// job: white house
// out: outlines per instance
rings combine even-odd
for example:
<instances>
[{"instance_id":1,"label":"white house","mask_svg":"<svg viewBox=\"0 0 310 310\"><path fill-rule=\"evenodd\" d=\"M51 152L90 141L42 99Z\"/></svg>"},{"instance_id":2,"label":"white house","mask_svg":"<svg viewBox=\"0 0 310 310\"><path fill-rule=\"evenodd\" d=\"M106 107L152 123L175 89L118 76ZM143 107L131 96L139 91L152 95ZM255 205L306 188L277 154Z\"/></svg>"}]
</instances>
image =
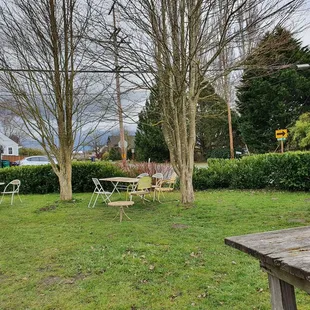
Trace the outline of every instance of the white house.
<instances>
[{"instance_id":1,"label":"white house","mask_svg":"<svg viewBox=\"0 0 310 310\"><path fill-rule=\"evenodd\" d=\"M3 148L3 154L1 155L19 155L19 151L18 144L6 136L4 134L0 133L0 146L4 147Z\"/></svg>"}]
</instances>

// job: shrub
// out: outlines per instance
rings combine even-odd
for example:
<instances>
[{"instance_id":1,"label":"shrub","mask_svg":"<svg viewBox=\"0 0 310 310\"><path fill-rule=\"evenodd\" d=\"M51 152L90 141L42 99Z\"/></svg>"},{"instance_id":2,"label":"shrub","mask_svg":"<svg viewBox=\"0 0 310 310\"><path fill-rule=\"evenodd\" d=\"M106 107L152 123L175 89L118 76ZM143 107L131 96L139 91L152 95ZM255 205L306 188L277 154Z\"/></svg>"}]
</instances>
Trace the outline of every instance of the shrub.
<instances>
[{"instance_id":1,"label":"shrub","mask_svg":"<svg viewBox=\"0 0 310 310\"><path fill-rule=\"evenodd\" d=\"M310 189L310 152L288 152L283 154L264 154L245 157L239 160L208 159L208 169L196 169L193 180L194 188L198 190L203 190L209 188L223 188L228 187L238 189L253 189L270 188L282 190L302 191Z\"/></svg>"},{"instance_id":2,"label":"shrub","mask_svg":"<svg viewBox=\"0 0 310 310\"><path fill-rule=\"evenodd\" d=\"M194 172L193 181L193 185L196 190L204 190L208 188L222 188L229 187L231 178L236 168L236 161L227 160L225 159L208 159L208 168L200 168L202 169L195 168Z\"/></svg>"},{"instance_id":3,"label":"shrub","mask_svg":"<svg viewBox=\"0 0 310 310\"><path fill-rule=\"evenodd\" d=\"M108 162L103 162L97 161L99 162L81 162L73 163L72 168L72 188L73 192L88 192L93 191L94 185L91 178L102 178L118 176L125 176L126 174L119 169L116 165ZM113 185L108 182L104 185L106 190L113 190Z\"/></svg>"},{"instance_id":4,"label":"shrub","mask_svg":"<svg viewBox=\"0 0 310 310\"><path fill-rule=\"evenodd\" d=\"M217 149L208 150L206 154L206 157L209 158L224 158L229 159L230 157L230 149L228 148L215 148Z\"/></svg>"},{"instance_id":5,"label":"shrub","mask_svg":"<svg viewBox=\"0 0 310 310\"><path fill-rule=\"evenodd\" d=\"M107 151L103 153L101 157L101 161L102 160L106 161L109 160L109 151L108 153Z\"/></svg>"},{"instance_id":6,"label":"shrub","mask_svg":"<svg viewBox=\"0 0 310 310\"><path fill-rule=\"evenodd\" d=\"M121 154L119 150L115 148L111 148L111 150L109 152L109 159L114 161L119 160L121 160L122 159Z\"/></svg>"},{"instance_id":7,"label":"shrub","mask_svg":"<svg viewBox=\"0 0 310 310\"><path fill-rule=\"evenodd\" d=\"M21 186L20 190L22 194L42 194L59 192L59 183L57 178L50 165L44 165L40 166L29 166L13 167L4 169L0 169L0 181L7 183L14 179L21 179ZM91 177L101 178L126 175L118 167L110 163L102 162L74 162L72 165L72 188L73 192L89 192L93 191L94 187ZM107 183L107 190L112 189L112 185Z\"/></svg>"},{"instance_id":8,"label":"shrub","mask_svg":"<svg viewBox=\"0 0 310 310\"><path fill-rule=\"evenodd\" d=\"M310 188L310 152L290 152L282 154L265 154L245 157L239 160L213 159L208 159L208 168L194 169L193 184L195 190L205 190L209 188L225 188L248 189L271 188L280 190L303 191L308 191ZM146 172L152 175L157 172L163 173L166 178L173 172L172 168L170 164L146 163L127 164L124 168L121 164L114 164L106 162L74 162L72 165L72 188L73 192L92 192L94 187L91 177L100 178L118 176L136 176L142 172ZM59 192L58 178L54 173L50 165L44 165L42 166L31 166L13 167L0 169L0 181L7 183L14 179L20 179L22 184L20 193L29 194L27 193L40 194ZM111 190L113 185L106 183L107 190Z\"/></svg>"},{"instance_id":9,"label":"shrub","mask_svg":"<svg viewBox=\"0 0 310 310\"><path fill-rule=\"evenodd\" d=\"M23 147L19 149L19 155L22 156L28 156L41 155L45 155L45 152L41 149L29 148Z\"/></svg>"},{"instance_id":10,"label":"shrub","mask_svg":"<svg viewBox=\"0 0 310 310\"><path fill-rule=\"evenodd\" d=\"M129 176L131 177L135 177L140 174L143 173L147 173L151 176L156 173L162 173L164 176L164 178L169 178L173 171L171 164L167 163L144 162L132 163L128 163L124 166L122 162L117 164L118 167L125 173Z\"/></svg>"},{"instance_id":11,"label":"shrub","mask_svg":"<svg viewBox=\"0 0 310 310\"><path fill-rule=\"evenodd\" d=\"M234 188L245 189L259 189L269 187L271 184L271 175L272 167L270 167L269 154L264 154L262 155L257 155L246 157L245 156L242 160L238 160L236 164L236 171L231 176L230 187Z\"/></svg>"},{"instance_id":12,"label":"shrub","mask_svg":"<svg viewBox=\"0 0 310 310\"><path fill-rule=\"evenodd\" d=\"M308 191L310 188L310 152L292 152L290 153L284 153L283 155L275 154L269 157L270 165L272 168L272 172L270 175L272 186L277 189L296 191L294 190L304 190Z\"/></svg>"}]
</instances>

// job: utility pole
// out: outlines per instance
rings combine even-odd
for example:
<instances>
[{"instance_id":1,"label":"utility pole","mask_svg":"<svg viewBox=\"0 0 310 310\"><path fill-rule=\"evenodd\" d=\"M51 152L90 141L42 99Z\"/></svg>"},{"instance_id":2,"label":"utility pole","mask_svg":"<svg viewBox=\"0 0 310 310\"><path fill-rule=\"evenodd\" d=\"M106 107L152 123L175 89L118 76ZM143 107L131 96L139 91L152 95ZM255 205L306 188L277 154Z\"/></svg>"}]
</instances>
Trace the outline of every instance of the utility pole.
<instances>
[{"instance_id":1,"label":"utility pole","mask_svg":"<svg viewBox=\"0 0 310 310\"><path fill-rule=\"evenodd\" d=\"M224 87L225 99L227 106L227 113L228 123L229 135L230 153L230 159L234 159L234 146L233 135L232 124L231 113L230 100L231 96L230 96L228 83L229 83L227 74L224 77Z\"/></svg>"},{"instance_id":2,"label":"utility pole","mask_svg":"<svg viewBox=\"0 0 310 310\"><path fill-rule=\"evenodd\" d=\"M118 111L119 125L120 137L120 141L121 155L123 163L126 164L126 156L125 137L124 133L123 112L121 102L120 80L120 70L118 56L118 47L117 37L120 30L116 18L116 0L114 0L113 4L109 12L109 16L112 11L113 15L113 26L114 30L112 36L113 36L114 56L115 71L116 87L116 99Z\"/></svg>"},{"instance_id":3,"label":"utility pole","mask_svg":"<svg viewBox=\"0 0 310 310\"><path fill-rule=\"evenodd\" d=\"M230 105L231 97L229 86L229 73L228 73L223 76L222 84L224 97L227 107L227 115L228 125L229 135L230 155L230 159L234 159L234 148L233 133L232 126L231 113L231 109ZM224 71L227 67L227 63L228 61L227 56L227 52L224 48L220 56L220 69Z\"/></svg>"}]
</instances>

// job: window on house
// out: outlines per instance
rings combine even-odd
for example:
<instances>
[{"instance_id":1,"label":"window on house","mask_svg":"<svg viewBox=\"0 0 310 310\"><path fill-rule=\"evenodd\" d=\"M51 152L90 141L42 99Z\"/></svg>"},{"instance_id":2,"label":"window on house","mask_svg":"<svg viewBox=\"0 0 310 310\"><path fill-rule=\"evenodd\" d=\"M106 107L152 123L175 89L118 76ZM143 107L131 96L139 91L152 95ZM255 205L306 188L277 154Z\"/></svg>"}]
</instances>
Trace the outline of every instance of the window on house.
<instances>
[{"instance_id":1,"label":"window on house","mask_svg":"<svg viewBox=\"0 0 310 310\"><path fill-rule=\"evenodd\" d=\"M12 147L8 147L8 154L11 155L13 154L13 148Z\"/></svg>"}]
</instances>

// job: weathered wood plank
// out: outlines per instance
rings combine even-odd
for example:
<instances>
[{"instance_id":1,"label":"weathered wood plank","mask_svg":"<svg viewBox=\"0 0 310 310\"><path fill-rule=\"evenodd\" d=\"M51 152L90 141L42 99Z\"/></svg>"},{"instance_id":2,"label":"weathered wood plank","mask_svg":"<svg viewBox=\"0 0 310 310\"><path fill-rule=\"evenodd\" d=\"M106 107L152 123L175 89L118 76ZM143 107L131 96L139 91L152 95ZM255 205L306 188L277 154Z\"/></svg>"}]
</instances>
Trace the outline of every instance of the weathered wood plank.
<instances>
[{"instance_id":1,"label":"weathered wood plank","mask_svg":"<svg viewBox=\"0 0 310 310\"><path fill-rule=\"evenodd\" d=\"M310 282L304 279L302 279L284 271L277 267L272 266L261 262L261 266L262 270L275 277L294 286L307 292L310 293Z\"/></svg>"},{"instance_id":2,"label":"weathered wood plank","mask_svg":"<svg viewBox=\"0 0 310 310\"><path fill-rule=\"evenodd\" d=\"M272 266L275 266L282 270L299 278L309 281L310 279L310 227L302 227L268 232L241 236L230 237L225 239L226 244L258 258L261 262L266 263Z\"/></svg>"},{"instance_id":3,"label":"weathered wood plank","mask_svg":"<svg viewBox=\"0 0 310 310\"><path fill-rule=\"evenodd\" d=\"M268 274L269 285L271 296L271 300L272 310L297 310L297 306L296 304L294 287L291 285L277 278L270 274Z\"/></svg>"}]
</instances>

